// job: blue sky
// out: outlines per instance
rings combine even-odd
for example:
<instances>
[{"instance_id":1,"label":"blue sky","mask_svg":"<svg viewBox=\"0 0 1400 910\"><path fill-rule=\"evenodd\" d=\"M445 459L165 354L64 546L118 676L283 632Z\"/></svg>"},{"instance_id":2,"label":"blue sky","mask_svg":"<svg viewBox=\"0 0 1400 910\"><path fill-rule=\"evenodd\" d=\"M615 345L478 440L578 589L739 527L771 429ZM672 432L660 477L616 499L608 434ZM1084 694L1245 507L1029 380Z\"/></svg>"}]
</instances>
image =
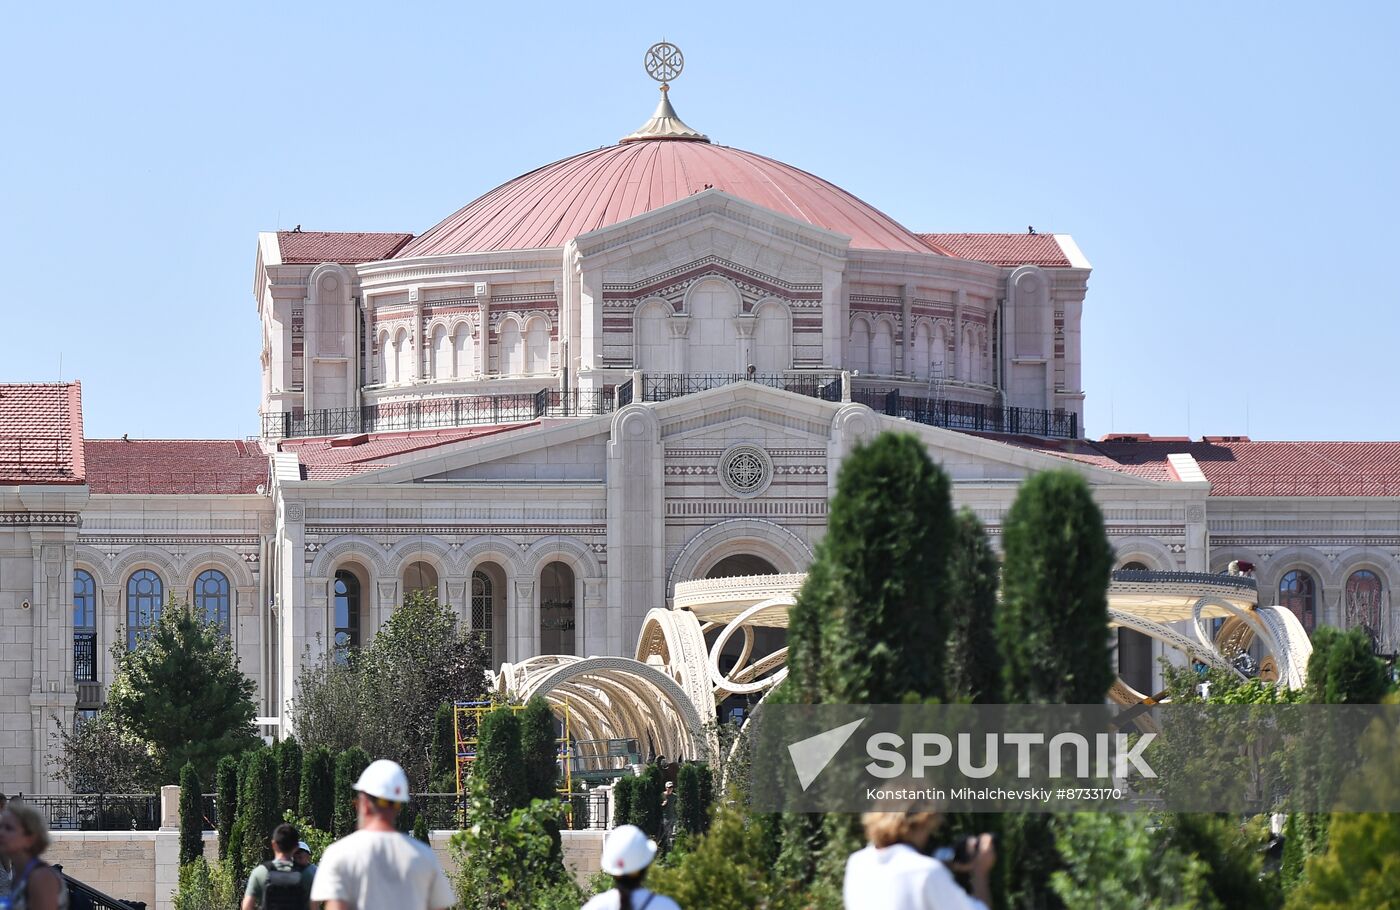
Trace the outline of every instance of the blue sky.
<instances>
[{"instance_id":1,"label":"blue sky","mask_svg":"<svg viewBox=\"0 0 1400 910\"><path fill-rule=\"evenodd\" d=\"M656 91L639 64L646 47L663 36L683 47L688 63L671 96L684 119L719 142L771 155L838 183L917 231L1068 231L1095 266L1083 319L1088 432L1248 433L1256 439L1400 439L1393 401L1400 322L1400 282L1391 275L1400 243L1400 172L1397 166L1400 4L1377 3L961 3L329 4L28 4L8 9L0 43L6 141L0 144L0 241L6 253L4 380L83 379L88 436L236 437L257 432L259 337L251 286L256 231L282 228L422 231L480 193L535 166L614 141L650 116Z\"/></svg>"}]
</instances>

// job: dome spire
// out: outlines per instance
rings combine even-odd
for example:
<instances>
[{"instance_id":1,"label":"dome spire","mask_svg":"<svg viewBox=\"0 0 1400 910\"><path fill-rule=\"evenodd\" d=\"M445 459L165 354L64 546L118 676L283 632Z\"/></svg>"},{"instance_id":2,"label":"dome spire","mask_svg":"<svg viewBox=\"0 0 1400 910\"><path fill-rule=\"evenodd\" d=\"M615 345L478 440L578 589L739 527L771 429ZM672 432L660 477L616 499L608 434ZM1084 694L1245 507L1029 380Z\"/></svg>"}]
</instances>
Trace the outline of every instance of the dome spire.
<instances>
[{"instance_id":1,"label":"dome spire","mask_svg":"<svg viewBox=\"0 0 1400 910\"><path fill-rule=\"evenodd\" d=\"M660 83L661 99L651 118L634 132L622 138L621 143L664 139L709 142L709 138L685 124L676 113L669 100L669 82L683 71L684 60L680 50L676 46L663 41L648 49L644 62L648 75Z\"/></svg>"}]
</instances>

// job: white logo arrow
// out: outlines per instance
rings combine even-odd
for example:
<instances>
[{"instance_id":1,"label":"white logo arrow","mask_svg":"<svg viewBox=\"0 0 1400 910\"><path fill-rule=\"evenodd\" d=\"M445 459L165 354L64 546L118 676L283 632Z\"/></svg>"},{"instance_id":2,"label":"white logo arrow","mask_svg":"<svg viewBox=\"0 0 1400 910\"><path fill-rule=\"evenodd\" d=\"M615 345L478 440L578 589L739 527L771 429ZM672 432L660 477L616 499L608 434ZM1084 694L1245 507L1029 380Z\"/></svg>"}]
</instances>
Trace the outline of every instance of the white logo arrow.
<instances>
[{"instance_id":1,"label":"white logo arrow","mask_svg":"<svg viewBox=\"0 0 1400 910\"><path fill-rule=\"evenodd\" d=\"M826 731L789 745L788 750L801 787L804 792L834 758L866 718L857 720Z\"/></svg>"}]
</instances>

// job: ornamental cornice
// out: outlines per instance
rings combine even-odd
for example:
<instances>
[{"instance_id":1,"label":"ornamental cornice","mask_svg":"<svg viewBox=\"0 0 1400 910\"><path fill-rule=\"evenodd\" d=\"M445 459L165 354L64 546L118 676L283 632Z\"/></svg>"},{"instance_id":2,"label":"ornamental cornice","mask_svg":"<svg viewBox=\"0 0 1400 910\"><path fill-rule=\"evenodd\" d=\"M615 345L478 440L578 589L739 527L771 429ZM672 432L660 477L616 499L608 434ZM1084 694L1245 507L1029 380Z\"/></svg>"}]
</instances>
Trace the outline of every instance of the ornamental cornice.
<instances>
[{"instance_id":1,"label":"ornamental cornice","mask_svg":"<svg viewBox=\"0 0 1400 910\"><path fill-rule=\"evenodd\" d=\"M821 282L792 282L731 261L719 256L713 255L697 259L656 274L631 282L603 282L603 293L618 296L650 296L650 290L666 282L695 270L711 266L717 266L731 273L731 277L747 277L795 294L812 293L820 295L822 288Z\"/></svg>"},{"instance_id":2,"label":"ornamental cornice","mask_svg":"<svg viewBox=\"0 0 1400 910\"><path fill-rule=\"evenodd\" d=\"M396 524L368 524L358 523L353 525L307 524L304 533L306 537L334 537L350 535L375 536L411 536L427 535L450 536L495 535L531 535L606 536L606 525L491 524L435 525Z\"/></svg>"},{"instance_id":3,"label":"ornamental cornice","mask_svg":"<svg viewBox=\"0 0 1400 910\"><path fill-rule=\"evenodd\" d=\"M21 526L42 526L75 527L81 526L81 512L59 511L36 512L22 511L6 511L0 513L0 525Z\"/></svg>"},{"instance_id":4,"label":"ornamental cornice","mask_svg":"<svg viewBox=\"0 0 1400 910\"><path fill-rule=\"evenodd\" d=\"M159 535L79 534L77 544L98 547L152 546L175 547L221 546L226 547L257 547L260 543L259 536L231 535L192 535L186 536Z\"/></svg>"}]
</instances>

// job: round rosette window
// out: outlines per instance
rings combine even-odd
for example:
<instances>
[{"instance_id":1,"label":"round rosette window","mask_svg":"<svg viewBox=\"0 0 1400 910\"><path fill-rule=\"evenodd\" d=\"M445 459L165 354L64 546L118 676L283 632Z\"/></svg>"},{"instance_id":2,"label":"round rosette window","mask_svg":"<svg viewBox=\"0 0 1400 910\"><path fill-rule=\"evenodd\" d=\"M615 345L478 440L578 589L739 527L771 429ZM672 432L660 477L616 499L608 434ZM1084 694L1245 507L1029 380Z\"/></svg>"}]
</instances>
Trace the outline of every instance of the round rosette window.
<instances>
[{"instance_id":1,"label":"round rosette window","mask_svg":"<svg viewBox=\"0 0 1400 910\"><path fill-rule=\"evenodd\" d=\"M728 492L742 498L757 496L765 491L773 479L773 466L768 453L758 446L747 444L738 444L727 449L720 458L718 469L719 480Z\"/></svg>"}]
</instances>

